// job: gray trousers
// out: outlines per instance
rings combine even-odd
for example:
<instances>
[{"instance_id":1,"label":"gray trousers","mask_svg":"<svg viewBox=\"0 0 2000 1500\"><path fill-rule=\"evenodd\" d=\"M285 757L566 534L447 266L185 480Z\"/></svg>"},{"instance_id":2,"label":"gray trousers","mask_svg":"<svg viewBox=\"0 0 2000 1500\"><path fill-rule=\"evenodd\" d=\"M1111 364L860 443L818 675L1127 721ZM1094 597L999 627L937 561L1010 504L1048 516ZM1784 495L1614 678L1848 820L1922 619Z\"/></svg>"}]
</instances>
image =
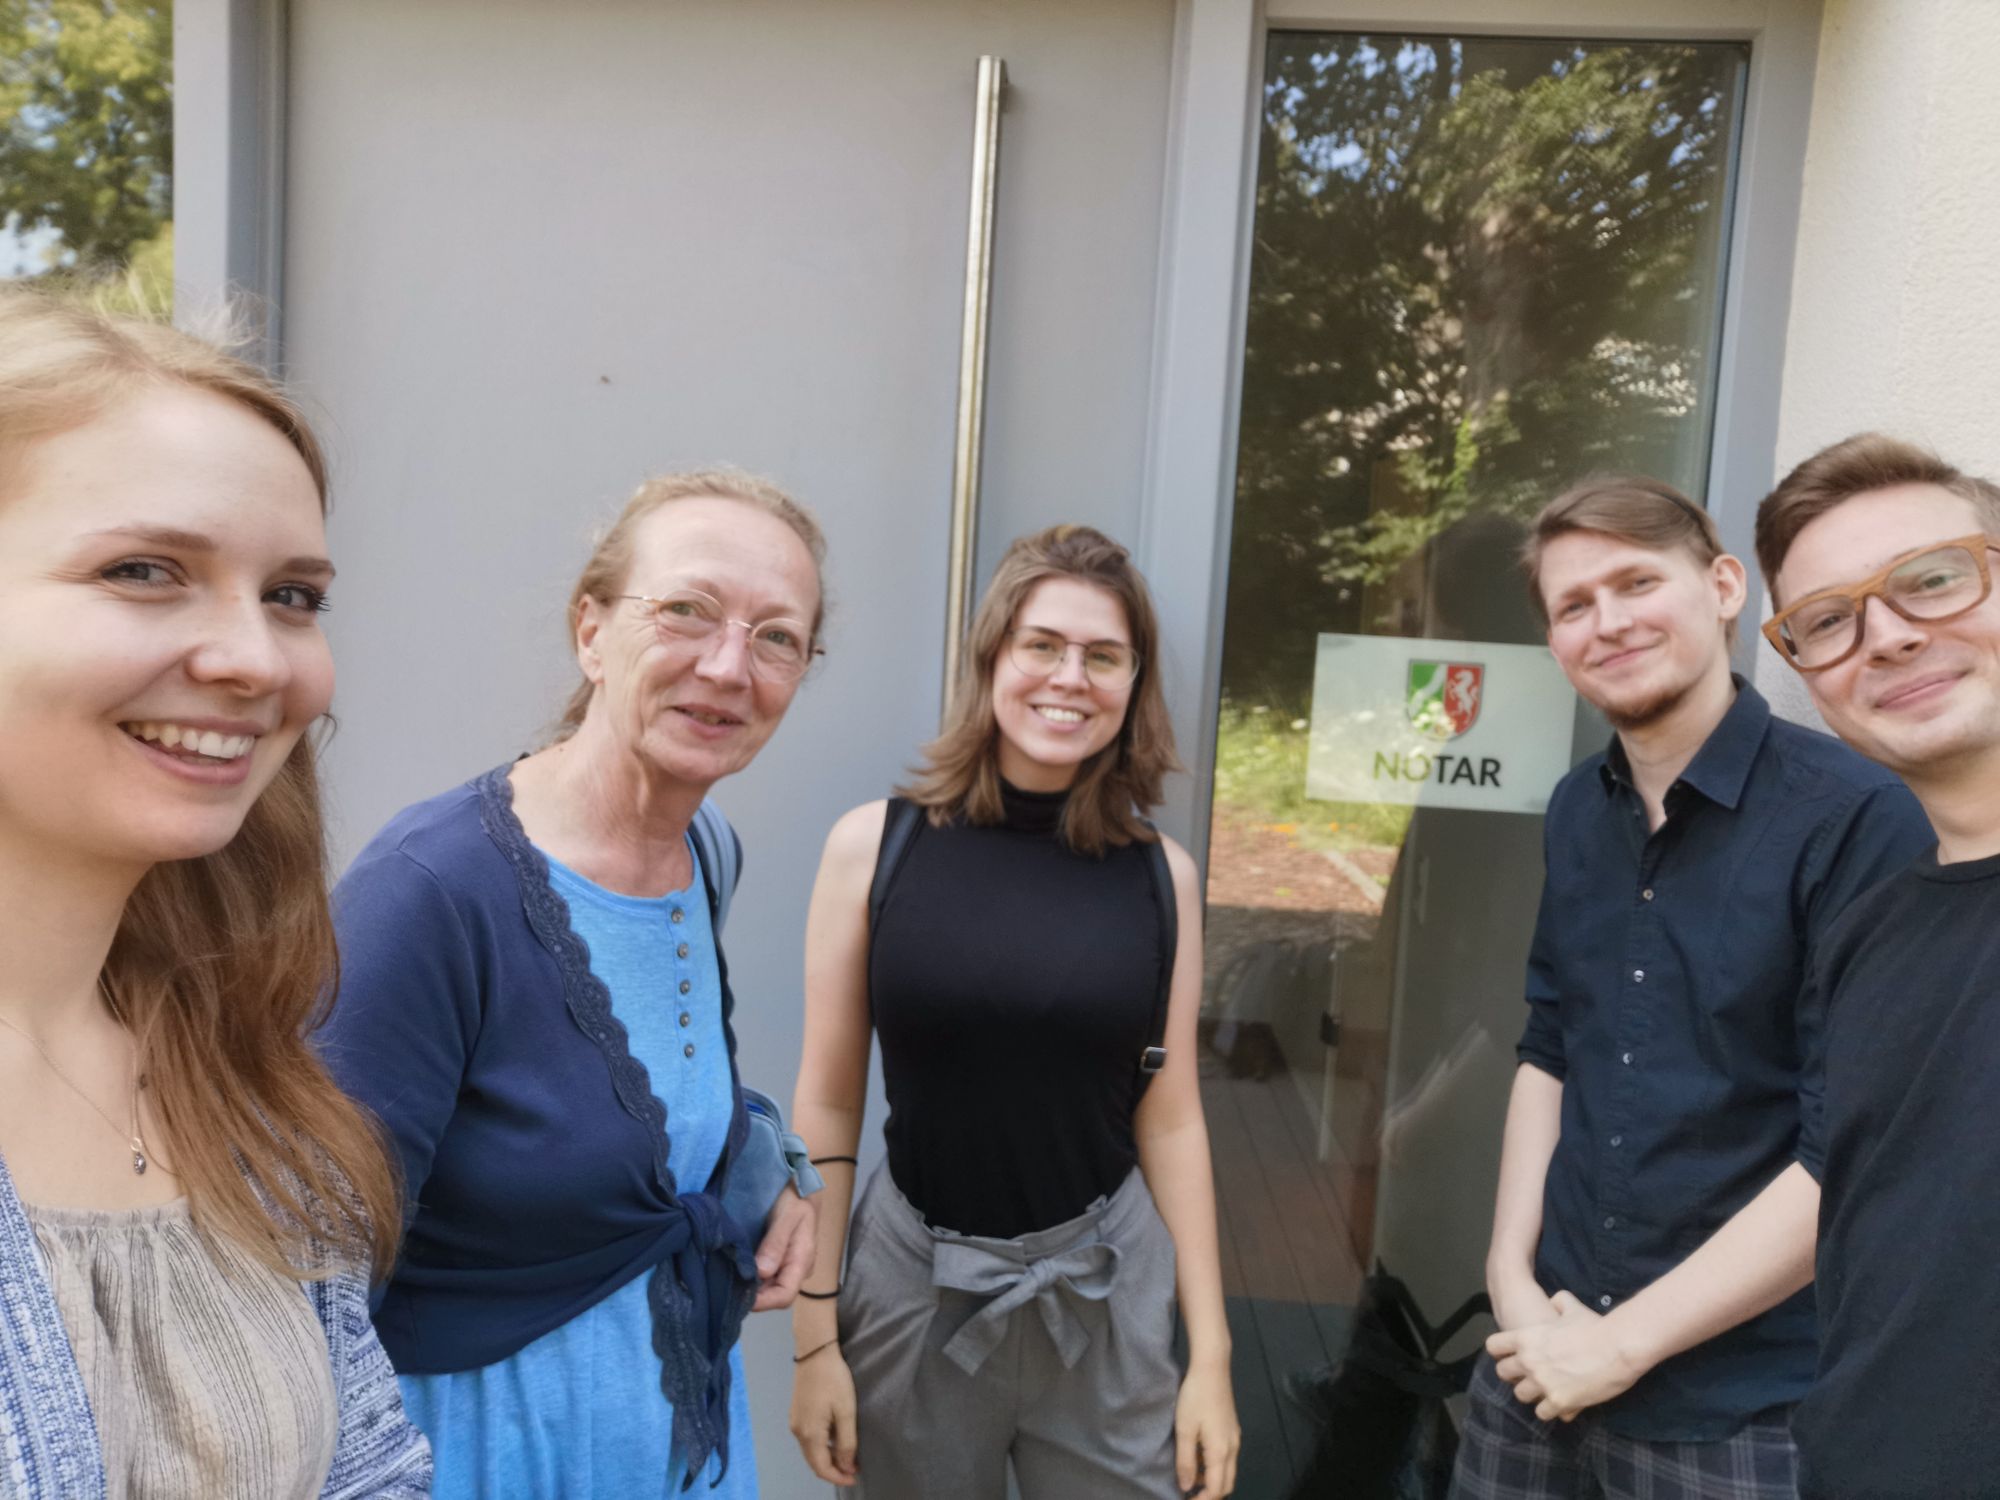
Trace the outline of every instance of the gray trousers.
<instances>
[{"instance_id":1,"label":"gray trousers","mask_svg":"<svg viewBox=\"0 0 2000 1500\"><path fill-rule=\"evenodd\" d=\"M1134 1170L1114 1195L1068 1223L1009 1242L929 1229L882 1168L873 1175L852 1218L848 1267L837 1309L842 1348L858 1389L858 1495L868 1500L1003 1500L1010 1459L1024 1500L1153 1500L1180 1495L1173 1471L1173 1424L1180 1374L1172 1349L1176 1294L1174 1246L1141 1174Z\"/></svg>"}]
</instances>

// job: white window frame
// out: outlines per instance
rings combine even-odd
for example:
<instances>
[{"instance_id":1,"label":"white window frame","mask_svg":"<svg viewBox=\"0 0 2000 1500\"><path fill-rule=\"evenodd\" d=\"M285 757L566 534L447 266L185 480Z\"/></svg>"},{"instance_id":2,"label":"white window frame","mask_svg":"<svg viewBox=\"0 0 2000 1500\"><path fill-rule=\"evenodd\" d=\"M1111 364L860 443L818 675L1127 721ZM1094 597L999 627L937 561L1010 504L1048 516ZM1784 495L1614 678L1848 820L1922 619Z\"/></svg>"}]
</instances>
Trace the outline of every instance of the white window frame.
<instances>
[{"instance_id":1,"label":"white window frame","mask_svg":"<svg viewBox=\"0 0 2000 1500\"><path fill-rule=\"evenodd\" d=\"M1178 743L1193 775L1173 784L1161 823L1205 862L1220 687L1221 630L1230 544L1260 98L1267 39L1273 30L1306 29L1749 42L1750 49L1723 297L1715 414L1708 460L1708 502L1730 550L1748 555L1756 502L1773 481L1786 330L1820 19L1820 0L1600 0L1587 7L1557 0L1179 0L1151 416L1137 555L1162 606L1163 667Z\"/></svg>"}]
</instances>

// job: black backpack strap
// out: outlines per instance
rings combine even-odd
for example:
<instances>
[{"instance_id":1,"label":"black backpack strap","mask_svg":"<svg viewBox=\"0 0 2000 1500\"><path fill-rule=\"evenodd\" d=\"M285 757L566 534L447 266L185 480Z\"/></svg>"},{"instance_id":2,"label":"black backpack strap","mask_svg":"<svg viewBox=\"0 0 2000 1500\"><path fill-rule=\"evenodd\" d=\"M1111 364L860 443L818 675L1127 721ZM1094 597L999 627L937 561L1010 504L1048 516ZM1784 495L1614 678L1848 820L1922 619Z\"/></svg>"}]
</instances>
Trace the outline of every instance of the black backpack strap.
<instances>
[{"instance_id":1,"label":"black backpack strap","mask_svg":"<svg viewBox=\"0 0 2000 1500\"><path fill-rule=\"evenodd\" d=\"M1385 1269L1378 1260L1376 1271L1368 1278L1353 1338L1344 1359L1372 1372L1411 1395L1442 1400L1466 1391L1484 1345L1479 1345L1450 1363L1440 1360L1439 1353L1474 1317L1492 1312L1489 1296L1483 1292L1472 1295L1435 1327L1428 1322L1406 1284Z\"/></svg>"},{"instance_id":2,"label":"black backpack strap","mask_svg":"<svg viewBox=\"0 0 2000 1500\"><path fill-rule=\"evenodd\" d=\"M869 931L872 939L892 884L926 816L925 808L902 798L892 797L887 801L882 837L868 899Z\"/></svg>"},{"instance_id":3,"label":"black backpack strap","mask_svg":"<svg viewBox=\"0 0 2000 1500\"><path fill-rule=\"evenodd\" d=\"M1146 855L1159 922L1161 959L1147 1046L1140 1057L1141 1088L1165 1067L1167 1056L1165 1041L1178 940L1177 897L1163 839L1156 837L1145 845Z\"/></svg>"},{"instance_id":4,"label":"black backpack strap","mask_svg":"<svg viewBox=\"0 0 2000 1500\"><path fill-rule=\"evenodd\" d=\"M1487 1293L1481 1292L1472 1295L1428 1335L1429 1351L1434 1357L1473 1317L1492 1314L1491 1300Z\"/></svg>"}]
</instances>

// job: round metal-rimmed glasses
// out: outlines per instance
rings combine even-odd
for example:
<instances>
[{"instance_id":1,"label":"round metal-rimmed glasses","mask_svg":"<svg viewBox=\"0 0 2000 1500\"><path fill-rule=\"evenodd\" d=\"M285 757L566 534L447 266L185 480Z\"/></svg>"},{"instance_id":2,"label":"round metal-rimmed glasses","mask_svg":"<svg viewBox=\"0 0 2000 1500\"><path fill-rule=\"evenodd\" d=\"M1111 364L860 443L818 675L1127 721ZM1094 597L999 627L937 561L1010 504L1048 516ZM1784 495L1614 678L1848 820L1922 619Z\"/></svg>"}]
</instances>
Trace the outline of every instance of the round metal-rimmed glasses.
<instances>
[{"instance_id":1,"label":"round metal-rimmed glasses","mask_svg":"<svg viewBox=\"0 0 2000 1500\"><path fill-rule=\"evenodd\" d=\"M1848 659L1860 648L1865 632L1865 609L1872 598L1910 622L1929 623L1952 619L1977 607L1992 592L1988 553L1996 545L1985 533L1932 544L1902 555L1870 578L1810 593L1782 610L1761 627L1765 636L1789 664L1802 673L1823 671Z\"/></svg>"},{"instance_id":2,"label":"round metal-rimmed glasses","mask_svg":"<svg viewBox=\"0 0 2000 1500\"><path fill-rule=\"evenodd\" d=\"M770 681L791 682L802 677L815 658L826 653L813 643L810 625L789 617L775 617L754 623L729 617L719 601L703 591L684 588L659 597L633 594L617 596L640 604L647 610L664 646L705 651L708 643L732 624L745 629L751 670L756 675Z\"/></svg>"},{"instance_id":3,"label":"round metal-rimmed glasses","mask_svg":"<svg viewBox=\"0 0 2000 1500\"><path fill-rule=\"evenodd\" d=\"M1073 641L1052 632L1030 629L1016 629L1008 633L1010 659L1019 671L1034 678L1048 678L1060 669L1072 647L1080 651L1088 680L1100 688L1115 690L1129 686L1135 678L1141 662L1136 652L1124 642L1105 640L1086 642Z\"/></svg>"}]
</instances>

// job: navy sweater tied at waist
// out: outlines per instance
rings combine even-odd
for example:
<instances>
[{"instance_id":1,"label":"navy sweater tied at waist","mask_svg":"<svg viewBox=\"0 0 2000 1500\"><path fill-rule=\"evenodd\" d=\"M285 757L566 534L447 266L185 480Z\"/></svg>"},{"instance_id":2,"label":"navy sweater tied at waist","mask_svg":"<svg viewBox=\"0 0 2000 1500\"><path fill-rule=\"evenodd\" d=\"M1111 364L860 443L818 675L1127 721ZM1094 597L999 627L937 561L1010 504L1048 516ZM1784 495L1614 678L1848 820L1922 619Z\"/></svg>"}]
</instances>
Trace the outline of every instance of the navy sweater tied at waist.
<instances>
[{"instance_id":1,"label":"navy sweater tied at waist","mask_svg":"<svg viewBox=\"0 0 2000 1500\"><path fill-rule=\"evenodd\" d=\"M737 1074L728 970L716 948L734 1104L727 1146L710 1182L684 1190L668 1168L670 1121L636 1058L539 854L513 812L507 765L399 813L362 852L335 891L342 984L318 1043L335 1078L384 1122L400 1157L407 1193L404 1251L374 1313L381 1341L403 1374L472 1370L508 1357L646 1274L663 1392L674 1409L674 1446L698 1474L713 1450L727 1458L729 1355L755 1293L755 1227L734 1223L721 1207L722 1184L748 1130ZM720 928L717 872L704 870L714 932ZM704 803L710 833L733 841L719 813Z\"/></svg>"}]
</instances>

